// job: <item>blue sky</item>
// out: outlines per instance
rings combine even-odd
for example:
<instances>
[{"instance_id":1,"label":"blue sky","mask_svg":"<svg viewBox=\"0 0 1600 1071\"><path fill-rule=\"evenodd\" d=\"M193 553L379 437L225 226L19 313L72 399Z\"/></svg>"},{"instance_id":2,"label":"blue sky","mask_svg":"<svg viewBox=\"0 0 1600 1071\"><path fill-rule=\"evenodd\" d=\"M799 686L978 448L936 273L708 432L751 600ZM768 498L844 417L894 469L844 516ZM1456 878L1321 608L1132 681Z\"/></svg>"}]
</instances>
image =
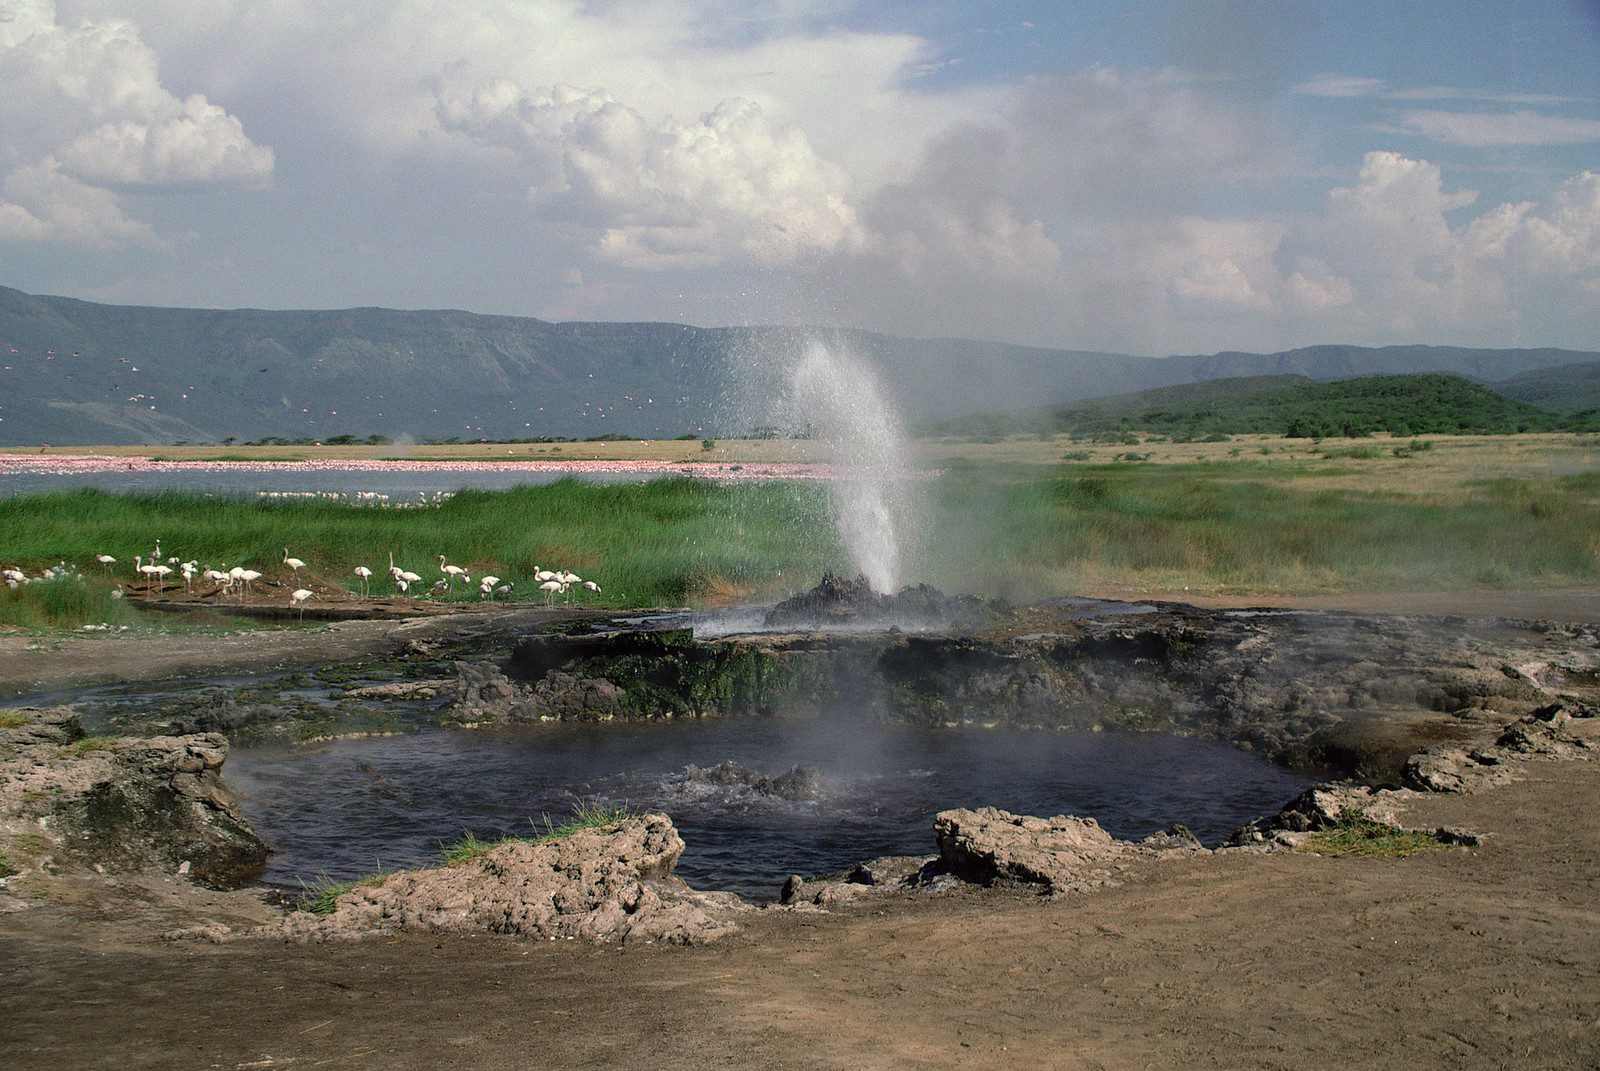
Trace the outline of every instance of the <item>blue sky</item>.
<instances>
[{"instance_id":1,"label":"blue sky","mask_svg":"<svg viewBox=\"0 0 1600 1071\"><path fill-rule=\"evenodd\" d=\"M1275 348L1328 341L1600 346L1600 5L1593 3L813 3L722 0L0 0L0 284L112 301L217 306L445 306L556 318L819 323L1149 353Z\"/></svg>"}]
</instances>

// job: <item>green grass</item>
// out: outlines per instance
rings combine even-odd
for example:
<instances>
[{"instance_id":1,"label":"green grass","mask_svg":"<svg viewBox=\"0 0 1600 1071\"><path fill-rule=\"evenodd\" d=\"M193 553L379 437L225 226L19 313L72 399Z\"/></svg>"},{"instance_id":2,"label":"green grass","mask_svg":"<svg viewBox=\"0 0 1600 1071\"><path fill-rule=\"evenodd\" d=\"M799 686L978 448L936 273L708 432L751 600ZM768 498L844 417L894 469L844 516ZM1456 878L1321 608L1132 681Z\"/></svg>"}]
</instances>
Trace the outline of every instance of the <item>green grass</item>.
<instances>
[{"instance_id":1,"label":"green grass","mask_svg":"<svg viewBox=\"0 0 1600 1071\"><path fill-rule=\"evenodd\" d=\"M7 711L0 711L0 728L16 728L27 724L33 719L28 715Z\"/></svg>"},{"instance_id":2,"label":"green grass","mask_svg":"<svg viewBox=\"0 0 1600 1071\"><path fill-rule=\"evenodd\" d=\"M61 753L67 755L80 756L94 751L105 750L113 746L122 737L113 734L109 735L89 735L61 748Z\"/></svg>"},{"instance_id":3,"label":"green grass","mask_svg":"<svg viewBox=\"0 0 1600 1071\"><path fill-rule=\"evenodd\" d=\"M0 625L30 630L54 630L78 628L87 624L125 624L136 620L136 612L114 596L114 588L92 577L82 579L67 577L46 581L36 581L14 588L0 587Z\"/></svg>"},{"instance_id":4,"label":"green grass","mask_svg":"<svg viewBox=\"0 0 1600 1071\"><path fill-rule=\"evenodd\" d=\"M607 805L592 801L582 801L567 821L554 825L547 814L543 818L544 832L531 836L506 835L492 840L482 840L470 831L456 841L440 847L446 866L458 866L472 861L499 847L513 843L534 843L565 838L581 830L609 828L635 815L627 808Z\"/></svg>"},{"instance_id":5,"label":"green grass","mask_svg":"<svg viewBox=\"0 0 1600 1071\"><path fill-rule=\"evenodd\" d=\"M1402 464L1383 456L1334 467L1307 451L1200 461L1008 463L948 460L940 477L916 482L920 513L908 526L906 578L950 590L1025 598L1090 589L1181 590L1274 593L1563 587L1600 583L1600 473L1473 480L1467 457L1457 471L1442 470L1435 455ZM516 598L537 599L533 567L572 569L603 584L605 594L582 602L612 608L750 601L800 589L846 564L828 518L824 487L787 483L717 484L675 477L643 484L594 485L571 481L499 492L465 491L434 510L380 510L331 502L222 500L186 495L47 494L0 500L0 546L30 572L63 559L83 565L104 551L129 563L161 537L165 551L211 564L246 564L285 584L293 578L278 562L287 543L318 577L353 588L355 564L374 568L373 591L386 592L388 557L430 579L438 575L437 556L517 582ZM109 590L125 573L109 579L87 566L83 582L59 581L0 592L0 624L43 630L139 618ZM474 601L477 587L456 584L449 597Z\"/></svg>"},{"instance_id":6,"label":"green grass","mask_svg":"<svg viewBox=\"0 0 1600 1071\"><path fill-rule=\"evenodd\" d=\"M1570 586L1600 582L1600 478L1595 475L1496 481L1439 492L1378 490L1341 485L1320 461L1277 462L1242 459L1188 464L1084 464L1031 472L999 465L950 465L946 477L930 486L932 533L914 549L914 573L950 589L1025 595L1113 584L1167 591L1182 588L1268 592L1411 590Z\"/></svg>"},{"instance_id":7,"label":"green grass","mask_svg":"<svg viewBox=\"0 0 1600 1071\"><path fill-rule=\"evenodd\" d=\"M380 869L359 878L341 881L333 881L321 875L309 882L301 879L302 893L295 902L296 909L320 916L331 914L335 909L339 897L357 888L381 886L393 872Z\"/></svg>"},{"instance_id":8,"label":"green grass","mask_svg":"<svg viewBox=\"0 0 1600 1071\"><path fill-rule=\"evenodd\" d=\"M498 492L464 491L435 509L386 510L322 501L257 502L175 494L119 496L96 491L44 494L0 500L0 543L11 562L28 566L60 560L92 564L95 554L110 553L119 559L117 579L132 587L132 561L161 538L164 552L220 567L241 564L288 583L290 572L279 564L285 544L307 563L307 571L353 590L357 564L374 569L373 593L392 593L386 572L391 552L397 564L424 576L423 589L439 576L438 554L470 569L474 577L490 572L517 583L517 598L540 598L530 575L536 567L569 569L602 584L602 596L581 593L585 604L628 606L675 604L716 592L745 592L772 582L779 571L805 570L838 560L821 487L780 483L726 485L680 477L639 484L594 484L571 480ZM448 598L475 602L477 585L454 584Z\"/></svg>"},{"instance_id":9,"label":"green grass","mask_svg":"<svg viewBox=\"0 0 1600 1071\"><path fill-rule=\"evenodd\" d=\"M1402 829L1376 821L1364 814L1344 814L1334 825L1311 833L1300 846L1300 850L1331 856L1386 857L1403 857L1440 848L1441 842L1429 833Z\"/></svg>"}]
</instances>

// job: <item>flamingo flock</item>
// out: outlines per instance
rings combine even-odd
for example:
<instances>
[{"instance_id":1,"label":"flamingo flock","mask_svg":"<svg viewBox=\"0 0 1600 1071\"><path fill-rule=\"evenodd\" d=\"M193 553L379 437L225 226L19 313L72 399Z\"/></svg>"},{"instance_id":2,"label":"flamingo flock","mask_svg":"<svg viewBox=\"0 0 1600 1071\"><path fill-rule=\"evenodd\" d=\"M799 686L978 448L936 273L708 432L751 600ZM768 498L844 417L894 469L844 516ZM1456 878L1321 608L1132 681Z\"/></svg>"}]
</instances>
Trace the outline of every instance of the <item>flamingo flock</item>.
<instances>
[{"instance_id":1,"label":"flamingo flock","mask_svg":"<svg viewBox=\"0 0 1600 1071\"><path fill-rule=\"evenodd\" d=\"M246 606L249 602L253 584L263 579L264 572L240 565L215 567L173 556L163 557L159 539L150 553L134 555L133 571L142 591L149 597L165 591L170 576L177 573L186 594L215 594L225 598L233 594ZM546 606L571 603L576 593L603 594L602 586L571 571L534 567L532 579ZM470 591L473 579L468 568L450 562L445 554L437 555L439 577L425 592L430 597L446 596L455 583ZM63 561L33 577L14 565L0 570L0 578L11 590L33 582L71 577L81 579L76 567ZM299 572L310 569L307 562L284 548L279 564L288 570L293 587L288 601L303 617L306 604L316 596L313 588L299 586ZM490 573L478 577L475 591L482 602L509 598L517 588L515 582ZM395 592L408 597L414 585L425 583L423 575L400 566L390 551L388 569ZM370 597L374 569L360 564L352 570L357 590L362 597ZM119 559L104 552L93 557L108 576Z\"/></svg>"}]
</instances>

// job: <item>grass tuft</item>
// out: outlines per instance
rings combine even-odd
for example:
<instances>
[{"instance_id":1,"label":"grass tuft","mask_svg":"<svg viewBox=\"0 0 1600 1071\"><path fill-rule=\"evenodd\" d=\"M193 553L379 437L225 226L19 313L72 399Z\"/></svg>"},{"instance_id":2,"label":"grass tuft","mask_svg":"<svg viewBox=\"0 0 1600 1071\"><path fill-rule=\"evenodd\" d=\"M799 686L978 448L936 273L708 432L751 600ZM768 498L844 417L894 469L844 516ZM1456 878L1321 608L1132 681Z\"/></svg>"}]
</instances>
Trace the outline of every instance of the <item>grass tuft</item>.
<instances>
[{"instance_id":1,"label":"grass tuft","mask_svg":"<svg viewBox=\"0 0 1600 1071\"><path fill-rule=\"evenodd\" d=\"M33 719L28 715L11 711L0 711L0 728L16 728L26 725Z\"/></svg>"},{"instance_id":2,"label":"grass tuft","mask_svg":"<svg viewBox=\"0 0 1600 1071\"><path fill-rule=\"evenodd\" d=\"M1301 850L1332 856L1383 857L1402 857L1439 848L1440 840L1425 832L1403 829L1377 821L1364 814L1343 814L1335 824L1310 834L1301 845Z\"/></svg>"},{"instance_id":3,"label":"grass tuft","mask_svg":"<svg viewBox=\"0 0 1600 1071\"><path fill-rule=\"evenodd\" d=\"M89 735L63 747L61 751L64 755L80 756L90 752L109 749L122 738L117 735Z\"/></svg>"},{"instance_id":4,"label":"grass tuft","mask_svg":"<svg viewBox=\"0 0 1600 1071\"><path fill-rule=\"evenodd\" d=\"M339 897L357 888L381 886L393 872L381 868L360 878L341 881L333 881L322 874L308 882L301 879L302 895L295 901L295 908L320 916L331 914L335 909Z\"/></svg>"},{"instance_id":5,"label":"grass tuft","mask_svg":"<svg viewBox=\"0 0 1600 1071\"><path fill-rule=\"evenodd\" d=\"M448 866L459 866L476 860L494 849L513 843L536 843L564 838L583 830L609 828L636 815L631 809L592 801L581 801L567 821L555 825L548 815L543 816L544 832L533 836L506 835L492 840L481 839L469 831L456 841L440 846L444 862Z\"/></svg>"}]
</instances>

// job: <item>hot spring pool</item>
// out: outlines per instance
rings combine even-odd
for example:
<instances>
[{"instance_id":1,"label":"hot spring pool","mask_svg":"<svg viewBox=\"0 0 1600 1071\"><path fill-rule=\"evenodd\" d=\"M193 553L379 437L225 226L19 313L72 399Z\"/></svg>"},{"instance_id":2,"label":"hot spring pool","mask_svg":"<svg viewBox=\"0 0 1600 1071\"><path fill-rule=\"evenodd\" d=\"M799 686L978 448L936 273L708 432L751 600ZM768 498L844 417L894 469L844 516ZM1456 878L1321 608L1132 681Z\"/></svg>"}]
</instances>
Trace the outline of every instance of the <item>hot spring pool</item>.
<instances>
[{"instance_id":1,"label":"hot spring pool","mask_svg":"<svg viewBox=\"0 0 1600 1071\"><path fill-rule=\"evenodd\" d=\"M311 747L235 749L225 771L259 834L274 849L264 881L291 887L320 876L336 879L436 862L440 846L470 831L482 837L542 829L544 814L559 822L584 798L668 812L688 844L676 873L697 888L733 891L752 899L773 899L788 874L821 875L877 855L933 853L932 818L942 808L991 805L1025 813L1093 815L1114 835L1135 838L1180 821L1212 845L1250 819L1275 809L1310 783L1309 779L1222 744L1162 735L995 729L939 730L789 719L733 719L663 723L541 726L514 730L424 732L405 736L337 741ZM774 776L801 762L819 769L827 789L818 800L790 801L747 789L686 783L681 775L687 765L711 766L727 759Z\"/></svg>"}]
</instances>

